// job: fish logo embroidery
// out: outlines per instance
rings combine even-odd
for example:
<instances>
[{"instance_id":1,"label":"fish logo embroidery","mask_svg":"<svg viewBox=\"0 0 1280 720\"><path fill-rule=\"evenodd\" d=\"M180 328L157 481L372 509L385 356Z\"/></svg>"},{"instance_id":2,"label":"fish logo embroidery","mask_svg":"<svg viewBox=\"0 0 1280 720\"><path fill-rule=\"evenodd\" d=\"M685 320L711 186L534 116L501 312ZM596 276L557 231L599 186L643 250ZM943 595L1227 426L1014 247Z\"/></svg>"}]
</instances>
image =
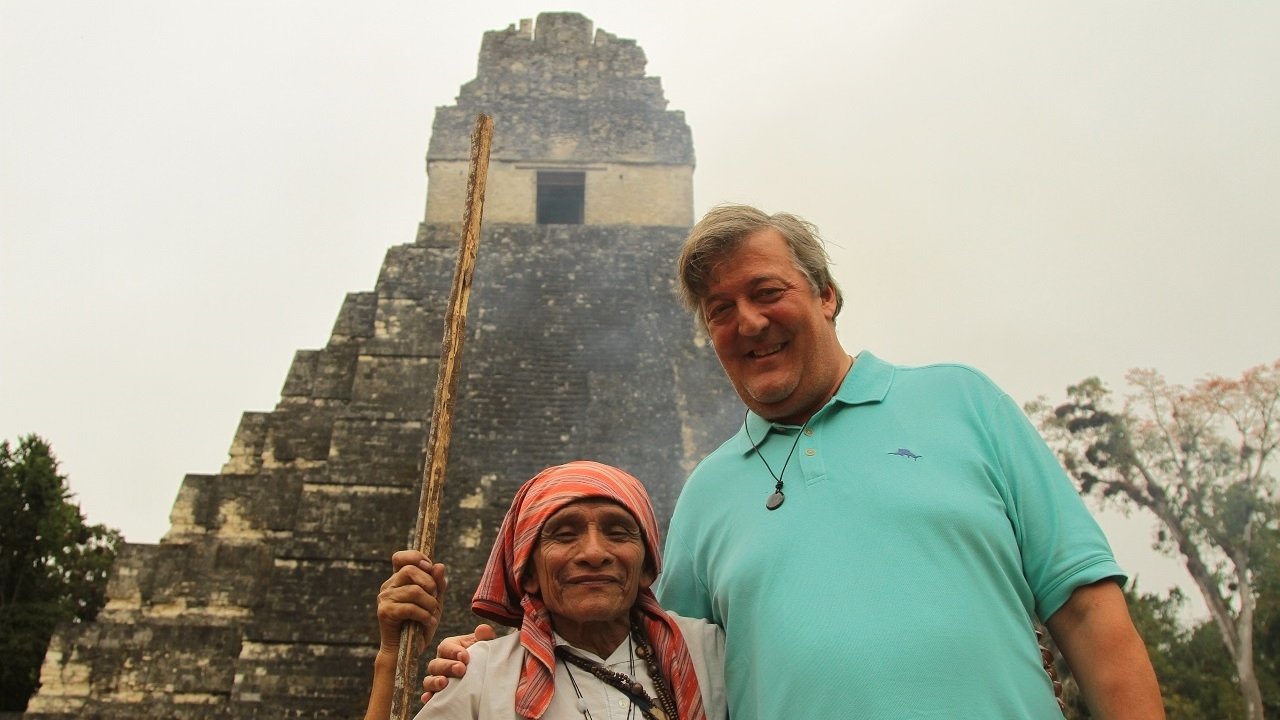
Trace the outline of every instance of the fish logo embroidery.
<instances>
[{"instance_id":1,"label":"fish logo embroidery","mask_svg":"<svg viewBox=\"0 0 1280 720\"><path fill-rule=\"evenodd\" d=\"M921 458L922 456L916 454L906 448L900 448L893 452L887 454L910 458L916 460Z\"/></svg>"}]
</instances>

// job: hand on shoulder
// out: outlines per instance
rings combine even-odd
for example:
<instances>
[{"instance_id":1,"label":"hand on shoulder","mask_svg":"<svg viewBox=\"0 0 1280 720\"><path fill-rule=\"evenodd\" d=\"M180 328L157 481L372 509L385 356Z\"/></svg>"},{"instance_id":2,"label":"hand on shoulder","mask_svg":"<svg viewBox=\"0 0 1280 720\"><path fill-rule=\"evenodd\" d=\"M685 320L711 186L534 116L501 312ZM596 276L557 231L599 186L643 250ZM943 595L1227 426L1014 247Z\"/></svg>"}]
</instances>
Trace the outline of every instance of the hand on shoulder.
<instances>
[{"instance_id":1,"label":"hand on shoulder","mask_svg":"<svg viewBox=\"0 0 1280 720\"><path fill-rule=\"evenodd\" d=\"M422 702L427 703L434 694L443 691L448 685L450 679L460 679L465 675L467 666L470 661L470 655L467 649L478 642L496 639L497 635L489 624L479 624L471 634L446 638L439 643L436 658L429 661L427 668L428 674L423 680L423 689Z\"/></svg>"}]
</instances>

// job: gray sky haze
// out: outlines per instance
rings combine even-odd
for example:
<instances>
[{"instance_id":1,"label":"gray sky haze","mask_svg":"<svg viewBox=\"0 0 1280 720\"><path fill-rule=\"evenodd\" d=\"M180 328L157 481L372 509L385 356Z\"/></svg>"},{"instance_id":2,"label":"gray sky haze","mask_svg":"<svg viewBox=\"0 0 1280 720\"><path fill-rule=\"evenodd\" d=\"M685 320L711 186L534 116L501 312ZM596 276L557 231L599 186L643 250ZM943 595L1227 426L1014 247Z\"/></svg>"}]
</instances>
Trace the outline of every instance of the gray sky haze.
<instances>
[{"instance_id":1,"label":"gray sky haze","mask_svg":"<svg viewBox=\"0 0 1280 720\"><path fill-rule=\"evenodd\" d=\"M695 214L726 200L795 212L816 223L829 241L848 300L838 328L846 346L901 363L959 361L980 367L1019 401L1062 398L1066 385L1095 374L1117 389L1128 367L1154 367L1182 384L1208 373L1231 375L1280 356L1280 201L1280 4L1272 2L938 2L588 2L549 7L523 2L154 2L0 1L0 438L36 432L51 442L90 520L121 528L131 542L158 541L183 475L219 471L242 411L273 408L295 350L323 347L345 292L372 290L386 248L413 241L427 192L424 159L435 106L452 104L460 86L474 77L481 36L547 10L574 10L643 48L672 108L685 111L697 156ZM1183 580L1178 565L1152 554L1145 522L1102 516L1121 561L1152 591Z\"/></svg>"}]
</instances>

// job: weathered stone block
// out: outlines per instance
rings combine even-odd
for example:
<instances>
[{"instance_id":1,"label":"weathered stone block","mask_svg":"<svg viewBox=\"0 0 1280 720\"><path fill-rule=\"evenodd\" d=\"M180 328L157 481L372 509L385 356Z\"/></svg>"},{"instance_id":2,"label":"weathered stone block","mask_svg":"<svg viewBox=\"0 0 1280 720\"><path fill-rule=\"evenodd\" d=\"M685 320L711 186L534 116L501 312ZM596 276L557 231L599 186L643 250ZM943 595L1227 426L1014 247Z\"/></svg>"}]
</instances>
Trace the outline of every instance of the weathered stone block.
<instances>
[{"instance_id":1,"label":"weathered stone block","mask_svg":"<svg viewBox=\"0 0 1280 720\"><path fill-rule=\"evenodd\" d=\"M438 359L418 356L384 356L362 355L357 360L356 371L351 400L360 409L378 408L391 413L418 416L430 414L439 370Z\"/></svg>"},{"instance_id":2,"label":"weathered stone block","mask_svg":"<svg viewBox=\"0 0 1280 720\"><path fill-rule=\"evenodd\" d=\"M336 643L355 644L376 649L376 590L389 573L389 552L385 559L361 562L323 558L311 559L276 558L270 571L269 589L263 607L255 616L247 636L254 641L277 643Z\"/></svg>"},{"instance_id":3,"label":"weathered stone block","mask_svg":"<svg viewBox=\"0 0 1280 720\"><path fill-rule=\"evenodd\" d=\"M261 603L266 575L271 565L272 550L268 544L227 542L211 537L198 542L180 544L171 542L161 543L154 552L149 553L151 562L146 571L136 576L142 616L161 619L199 616L209 623L231 623L246 616Z\"/></svg>"},{"instance_id":4,"label":"weathered stone block","mask_svg":"<svg viewBox=\"0 0 1280 720\"><path fill-rule=\"evenodd\" d=\"M364 344L365 353L376 355L403 355L427 357L439 357L442 351L442 340L446 310L445 305L429 306L412 299L385 298L378 305L375 317L375 336Z\"/></svg>"},{"instance_id":5,"label":"weathered stone block","mask_svg":"<svg viewBox=\"0 0 1280 720\"><path fill-rule=\"evenodd\" d=\"M316 366L320 353L316 350L299 350L295 354L282 389L282 397L292 397L309 398L313 396L313 386L316 370Z\"/></svg>"},{"instance_id":6,"label":"weathered stone block","mask_svg":"<svg viewBox=\"0 0 1280 720\"><path fill-rule=\"evenodd\" d=\"M251 641L245 643L238 662L240 669L232 698L238 717L271 718L355 718L361 716L368 696L369 681L376 644L365 643L355 646L314 643L301 645Z\"/></svg>"},{"instance_id":7,"label":"weathered stone block","mask_svg":"<svg viewBox=\"0 0 1280 720\"><path fill-rule=\"evenodd\" d=\"M76 717L92 695L93 661L101 626L95 623L74 625L66 624L60 626L51 639L41 670L39 693L29 700L27 718L47 718Z\"/></svg>"},{"instance_id":8,"label":"weathered stone block","mask_svg":"<svg viewBox=\"0 0 1280 720\"><path fill-rule=\"evenodd\" d=\"M426 306L444 308L448 302L461 233L460 227L450 229L438 228L430 234L435 243L426 246L412 245L399 246L388 250L377 282L376 291L380 299L406 298L414 300Z\"/></svg>"},{"instance_id":9,"label":"weathered stone block","mask_svg":"<svg viewBox=\"0 0 1280 720\"><path fill-rule=\"evenodd\" d=\"M304 468L309 462L314 463L322 462L327 458L334 417L338 410L337 406L314 403L286 404L282 403L272 415L264 453L264 468L272 468L291 463Z\"/></svg>"},{"instance_id":10,"label":"weathered stone block","mask_svg":"<svg viewBox=\"0 0 1280 720\"><path fill-rule=\"evenodd\" d=\"M417 513L419 490L416 486L330 484L309 484L303 493L296 527L291 537L280 545L279 556L289 558L341 558L369 562L382 562L389 569L389 548L406 548Z\"/></svg>"},{"instance_id":11,"label":"weathered stone block","mask_svg":"<svg viewBox=\"0 0 1280 720\"><path fill-rule=\"evenodd\" d=\"M414 488L420 483L421 475L420 463L429 423L426 419L384 419L352 416L335 419L328 465L330 481L371 485L383 484ZM430 408L422 410L422 418L430 416Z\"/></svg>"},{"instance_id":12,"label":"weathered stone block","mask_svg":"<svg viewBox=\"0 0 1280 720\"><path fill-rule=\"evenodd\" d=\"M250 475L189 475L185 477L170 515L171 527L165 539L174 542L195 542L190 536L212 535L225 542L259 542L274 531L291 528L304 478L302 474L263 472Z\"/></svg>"},{"instance_id":13,"label":"weathered stone block","mask_svg":"<svg viewBox=\"0 0 1280 720\"><path fill-rule=\"evenodd\" d=\"M244 412L229 451L228 461L224 465L221 472L227 474L249 474L261 469L261 458L270 421L270 413L254 412Z\"/></svg>"},{"instance_id":14,"label":"weathered stone block","mask_svg":"<svg viewBox=\"0 0 1280 720\"><path fill-rule=\"evenodd\" d=\"M328 401L342 401L349 400L356 366L356 359L361 349L355 344L332 344L324 349L317 358L313 386L312 397Z\"/></svg>"},{"instance_id":15,"label":"weathered stone block","mask_svg":"<svg viewBox=\"0 0 1280 720\"><path fill-rule=\"evenodd\" d=\"M376 295L371 292L355 292L347 294L333 327L331 335L331 343L338 343L371 337L373 333L373 314L376 303Z\"/></svg>"}]
</instances>

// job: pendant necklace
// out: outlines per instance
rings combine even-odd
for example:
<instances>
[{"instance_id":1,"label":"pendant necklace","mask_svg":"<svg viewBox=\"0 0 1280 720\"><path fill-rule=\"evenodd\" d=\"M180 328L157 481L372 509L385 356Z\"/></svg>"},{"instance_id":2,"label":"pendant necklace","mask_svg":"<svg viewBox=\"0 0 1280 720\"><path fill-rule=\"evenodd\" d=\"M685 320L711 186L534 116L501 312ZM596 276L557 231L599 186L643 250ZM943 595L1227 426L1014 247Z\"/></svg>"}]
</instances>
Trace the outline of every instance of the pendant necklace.
<instances>
[{"instance_id":1,"label":"pendant necklace","mask_svg":"<svg viewBox=\"0 0 1280 720\"><path fill-rule=\"evenodd\" d=\"M765 506L769 511L775 510L781 506L785 500L783 489L783 478L789 462L797 447L800 439L804 435L804 431L807 426L808 420L802 425L785 460L780 473L775 473L751 437L747 415L744 412L744 428L755 453L765 466L770 475L775 479L776 483L774 492L768 496Z\"/></svg>"}]
</instances>

